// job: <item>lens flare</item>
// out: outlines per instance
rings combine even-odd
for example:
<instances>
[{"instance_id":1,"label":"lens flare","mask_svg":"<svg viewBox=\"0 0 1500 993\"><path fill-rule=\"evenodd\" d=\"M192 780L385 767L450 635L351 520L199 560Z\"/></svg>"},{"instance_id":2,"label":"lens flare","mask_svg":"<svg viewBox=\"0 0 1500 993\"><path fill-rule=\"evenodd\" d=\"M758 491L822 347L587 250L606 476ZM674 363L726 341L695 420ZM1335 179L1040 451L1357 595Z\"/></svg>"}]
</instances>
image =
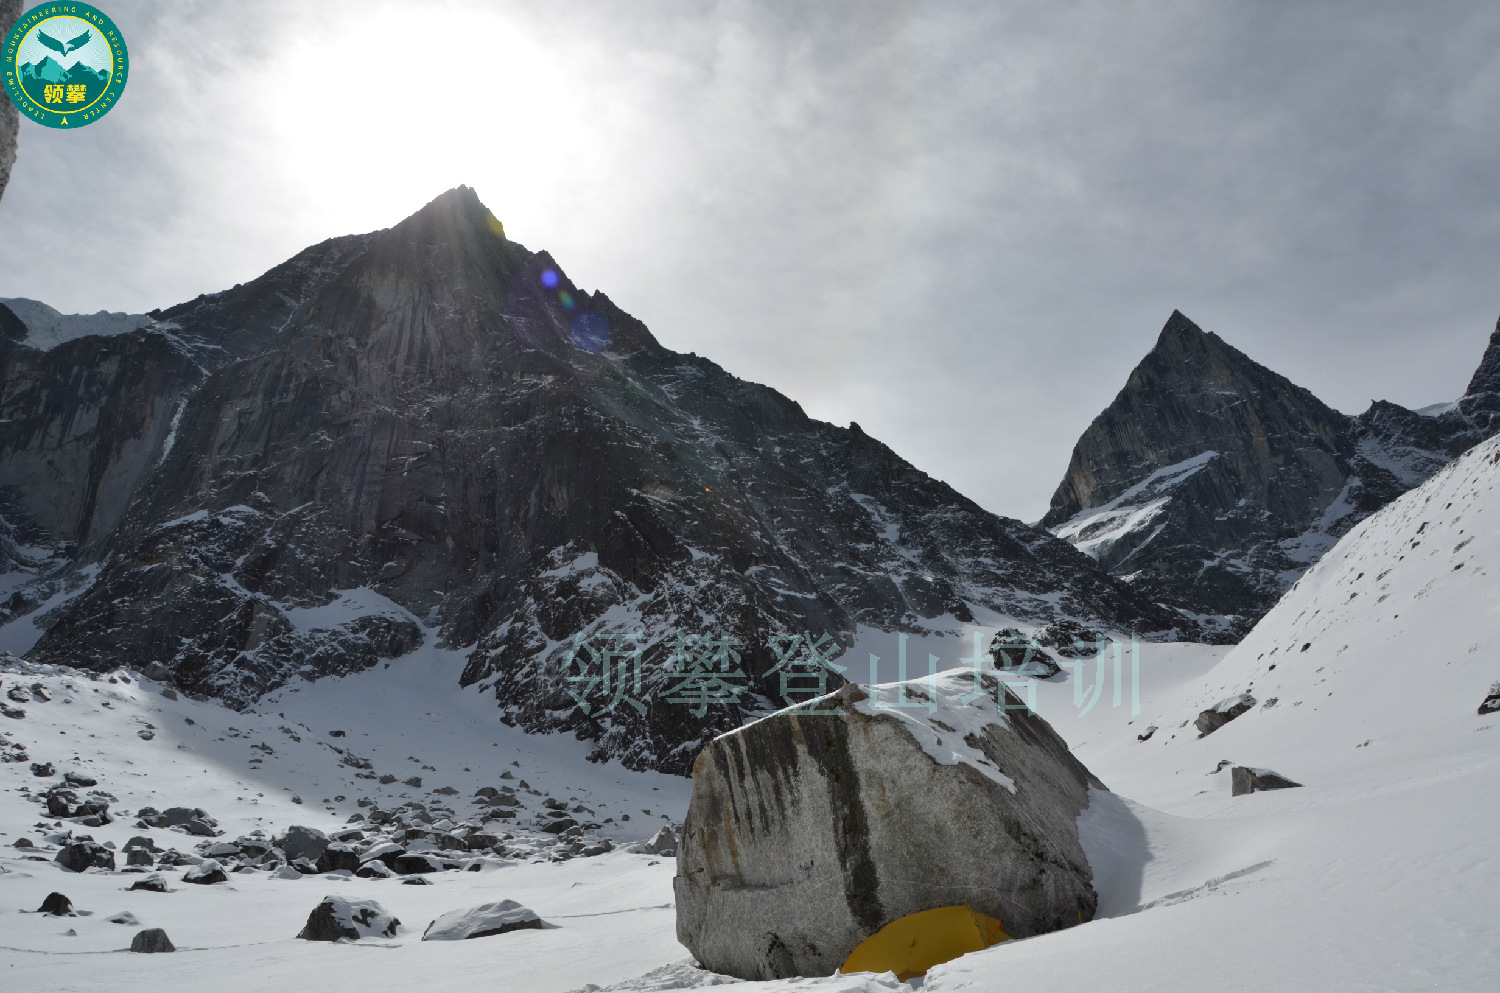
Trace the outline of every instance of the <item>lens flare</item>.
<instances>
[{"instance_id":1,"label":"lens flare","mask_svg":"<svg viewBox=\"0 0 1500 993\"><path fill-rule=\"evenodd\" d=\"M568 291L564 290L559 292L558 297L559 301L564 308L570 310L574 309L575 305L574 299Z\"/></svg>"},{"instance_id":2,"label":"lens flare","mask_svg":"<svg viewBox=\"0 0 1500 993\"><path fill-rule=\"evenodd\" d=\"M606 319L601 314L589 312L576 315L571 321L569 326L570 336L574 344L581 349L592 352L598 352L608 345L610 338L610 328Z\"/></svg>"},{"instance_id":3,"label":"lens flare","mask_svg":"<svg viewBox=\"0 0 1500 993\"><path fill-rule=\"evenodd\" d=\"M543 286L549 288L553 288L557 286L559 282L559 274L554 270L549 268L543 271L540 276L540 281Z\"/></svg>"}]
</instances>

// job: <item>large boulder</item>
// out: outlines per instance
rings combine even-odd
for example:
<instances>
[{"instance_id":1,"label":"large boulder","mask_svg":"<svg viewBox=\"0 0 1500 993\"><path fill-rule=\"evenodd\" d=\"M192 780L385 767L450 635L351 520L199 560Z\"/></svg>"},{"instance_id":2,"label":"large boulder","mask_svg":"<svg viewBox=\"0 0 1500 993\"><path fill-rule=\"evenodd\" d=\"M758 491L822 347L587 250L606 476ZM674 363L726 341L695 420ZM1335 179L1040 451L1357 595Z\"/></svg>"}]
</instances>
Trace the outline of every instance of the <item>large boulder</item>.
<instances>
[{"instance_id":1,"label":"large boulder","mask_svg":"<svg viewBox=\"0 0 1500 993\"><path fill-rule=\"evenodd\" d=\"M72 901L65 895L58 892L52 892L44 900L36 912L56 916L67 916L74 915Z\"/></svg>"},{"instance_id":2,"label":"large boulder","mask_svg":"<svg viewBox=\"0 0 1500 993\"><path fill-rule=\"evenodd\" d=\"M905 684L905 708L888 709L897 686L879 687L876 700L855 684L713 739L695 761L691 802L678 848L675 886L678 938L707 969L751 980L831 975L861 941L902 916L959 903L998 920L1011 937L1027 937L1089 921L1099 902L1075 823L1089 803L1089 787L1104 788L1043 719L1029 712L991 676L961 671Z\"/></svg>"},{"instance_id":3,"label":"large boulder","mask_svg":"<svg viewBox=\"0 0 1500 993\"><path fill-rule=\"evenodd\" d=\"M275 841L276 846L282 849L289 861L305 858L315 862L330 843L328 836L319 829L298 825L290 826L286 833Z\"/></svg>"},{"instance_id":4,"label":"large boulder","mask_svg":"<svg viewBox=\"0 0 1500 993\"><path fill-rule=\"evenodd\" d=\"M94 842L79 842L61 847L54 860L67 869L77 872L82 872L91 867L106 869L112 871L116 868L115 854L112 850Z\"/></svg>"},{"instance_id":5,"label":"large boulder","mask_svg":"<svg viewBox=\"0 0 1500 993\"><path fill-rule=\"evenodd\" d=\"M154 928L141 931L134 936L131 946L130 951L140 953L167 953L176 951L175 947L163 929Z\"/></svg>"},{"instance_id":6,"label":"large boulder","mask_svg":"<svg viewBox=\"0 0 1500 993\"><path fill-rule=\"evenodd\" d=\"M334 842L329 844L317 858L316 864L319 871L323 873L344 870L353 872L359 868L361 863L360 855L351 845L340 842Z\"/></svg>"},{"instance_id":7,"label":"large boulder","mask_svg":"<svg viewBox=\"0 0 1500 993\"><path fill-rule=\"evenodd\" d=\"M227 875L219 862L214 859L207 859L183 873L182 880L185 882L203 885L210 885L227 881Z\"/></svg>"},{"instance_id":8,"label":"large boulder","mask_svg":"<svg viewBox=\"0 0 1500 993\"><path fill-rule=\"evenodd\" d=\"M1212 707L1201 712L1195 720L1195 726L1200 733L1200 738L1212 733L1229 722L1249 711L1257 701L1250 693L1241 693L1220 701Z\"/></svg>"},{"instance_id":9,"label":"large boulder","mask_svg":"<svg viewBox=\"0 0 1500 993\"><path fill-rule=\"evenodd\" d=\"M168 892L165 877L159 873L153 873L145 878L138 880L129 887L129 891L142 891L162 893Z\"/></svg>"},{"instance_id":10,"label":"large boulder","mask_svg":"<svg viewBox=\"0 0 1500 993\"><path fill-rule=\"evenodd\" d=\"M1302 785L1268 769L1234 766L1231 770L1232 796L1246 795L1255 792L1301 787Z\"/></svg>"},{"instance_id":11,"label":"large boulder","mask_svg":"<svg viewBox=\"0 0 1500 993\"><path fill-rule=\"evenodd\" d=\"M534 911L512 900L504 900L444 914L433 921L424 932L422 940L461 940L497 935L520 929L539 929L547 926Z\"/></svg>"},{"instance_id":12,"label":"large boulder","mask_svg":"<svg viewBox=\"0 0 1500 993\"><path fill-rule=\"evenodd\" d=\"M334 941L344 937L353 940L369 937L394 937L400 926L400 921L374 901L349 900L335 895L329 895L312 911L303 930L296 936L301 939L316 941Z\"/></svg>"}]
</instances>

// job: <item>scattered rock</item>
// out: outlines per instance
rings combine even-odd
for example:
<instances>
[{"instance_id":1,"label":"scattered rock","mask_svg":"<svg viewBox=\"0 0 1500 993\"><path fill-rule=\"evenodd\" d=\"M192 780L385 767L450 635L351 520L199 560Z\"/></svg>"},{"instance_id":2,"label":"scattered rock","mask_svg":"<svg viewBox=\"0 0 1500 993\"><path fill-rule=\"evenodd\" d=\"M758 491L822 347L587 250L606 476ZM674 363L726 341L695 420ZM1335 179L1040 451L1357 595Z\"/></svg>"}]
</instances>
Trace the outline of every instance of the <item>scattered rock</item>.
<instances>
[{"instance_id":1,"label":"scattered rock","mask_svg":"<svg viewBox=\"0 0 1500 993\"><path fill-rule=\"evenodd\" d=\"M378 777L378 783L388 785L396 782L396 776L389 774L384 774Z\"/></svg>"},{"instance_id":2,"label":"scattered rock","mask_svg":"<svg viewBox=\"0 0 1500 993\"><path fill-rule=\"evenodd\" d=\"M494 799L499 797L501 794L495 787L485 786L476 790L474 796Z\"/></svg>"},{"instance_id":3,"label":"scattered rock","mask_svg":"<svg viewBox=\"0 0 1500 993\"><path fill-rule=\"evenodd\" d=\"M420 788L422 785L421 777L413 776L403 781L404 785L415 788Z\"/></svg>"},{"instance_id":4,"label":"scattered rock","mask_svg":"<svg viewBox=\"0 0 1500 993\"><path fill-rule=\"evenodd\" d=\"M391 878L396 874L380 860L371 860L362 864L356 871L357 876L365 878Z\"/></svg>"},{"instance_id":5,"label":"scattered rock","mask_svg":"<svg viewBox=\"0 0 1500 993\"><path fill-rule=\"evenodd\" d=\"M1143 733L1137 736L1138 741L1143 742L1150 739L1158 729L1158 727L1153 725L1148 727Z\"/></svg>"},{"instance_id":6,"label":"scattered rock","mask_svg":"<svg viewBox=\"0 0 1500 993\"><path fill-rule=\"evenodd\" d=\"M89 841L65 845L57 854L55 860L65 868L75 872L82 872L92 867L106 869L112 871L116 868L115 853L102 845Z\"/></svg>"},{"instance_id":7,"label":"scattered rock","mask_svg":"<svg viewBox=\"0 0 1500 993\"><path fill-rule=\"evenodd\" d=\"M1211 708L1201 712L1194 722L1200 738L1212 733L1224 725L1253 708L1257 700L1249 693L1242 693L1221 701Z\"/></svg>"},{"instance_id":8,"label":"scattered rock","mask_svg":"<svg viewBox=\"0 0 1500 993\"><path fill-rule=\"evenodd\" d=\"M334 941L344 937L353 940L369 937L394 937L400 926L400 921L374 901L353 901L334 895L326 897L311 913L298 938L313 941Z\"/></svg>"},{"instance_id":9,"label":"scattered rock","mask_svg":"<svg viewBox=\"0 0 1500 993\"><path fill-rule=\"evenodd\" d=\"M421 854L407 854L395 857L388 865L398 874L405 875L419 874L444 871L446 867L443 861L432 856Z\"/></svg>"},{"instance_id":10,"label":"scattered rock","mask_svg":"<svg viewBox=\"0 0 1500 993\"><path fill-rule=\"evenodd\" d=\"M37 847L29 838L21 837L16 839L12 847L19 849L29 849Z\"/></svg>"},{"instance_id":11,"label":"scattered rock","mask_svg":"<svg viewBox=\"0 0 1500 993\"><path fill-rule=\"evenodd\" d=\"M1290 780L1270 770L1248 767L1234 766L1231 771L1231 780L1232 796L1246 795L1255 792L1299 787L1303 785Z\"/></svg>"},{"instance_id":12,"label":"scattered rock","mask_svg":"<svg viewBox=\"0 0 1500 993\"><path fill-rule=\"evenodd\" d=\"M30 764L30 769L33 776L41 778L47 778L55 775L55 768L52 763L38 763L34 762Z\"/></svg>"},{"instance_id":13,"label":"scattered rock","mask_svg":"<svg viewBox=\"0 0 1500 993\"><path fill-rule=\"evenodd\" d=\"M284 851L288 860L293 861L300 858L315 860L320 856L330 843L328 836L323 832L315 828L299 825L293 825L281 836L275 840L276 846Z\"/></svg>"},{"instance_id":14,"label":"scattered rock","mask_svg":"<svg viewBox=\"0 0 1500 993\"><path fill-rule=\"evenodd\" d=\"M159 928L154 928L141 931L134 936L130 948L130 952L149 953L159 953L176 952L175 948L164 930Z\"/></svg>"},{"instance_id":15,"label":"scattered rock","mask_svg":"<svg viewBox=\"0 0 1500 993\"><path fill-rule=\"evenodd\" d=\"M207 859L199 864L188 869L182 876L184 882L207 885L227 881L227 875L219 862L214 859Z\"/></svg>"},{"instance_id":16,"label":"scattered rock","mask_svg":"<svg viewBox=\"0 0 1500 993\"><path fill-rule=\"evenodd\" d=\"M678 843L674 833L669 826L662 826L653 838L640 845L639 852L647 855L675 856Z\"/></svg>"},{"instance_id":17,"label":"scattered rock","mask_svg":"<svg viewBox=\"0 0 1500 993\"><path fill-rule=\"evenodd\" d=\"M501 842L499 836L482 832L474 832L462 840L467 850L476 851L492 848Z\"/></svg>"},{"instance_id":18,"label":"scattered rock","mask_svg":"<svg viewBox=\"0 0 1500 993\"><path fill-rule=\"evenodd\" d=\"M907 697L937 690L936 706L946 722L962 722L964 730L943 731L924 709L875 710L867 688L850 683L829 696L786 710L710 740L695 761L690 808L678 843L675 883L677 937L704 967L751 981L832 975L861 941L902 916L954 903L958 892L973 910L1004 922L1007 934L1021 939L1091 921L1098 902L1076 821L1089 804L1089 789L1104 789L1053 729L992 678L957 669L938 678L905 683Z\"/></svg>"},{"instance_id":19,"label":"scattered rock","mask_svg":"<svg viewBox=\"0 0 1500 993\"><path fill-rule=\"evenodd\" d=\"M64 778L68 785L79 788L87 788L97 786L97 780L93 777L87 775L76 771L70 771L65 774Z\"/></svg>"},{"instance_id":20,"label":"scattered rock","mask_svg":"<svg viewBox=\"0 0 1500 993\"><path fill-rule=\"evenodd\" d=\"M23 708L17 707L13 707L0 701L0 714L8 718L17 719L24 719L26 716L26 712Z\"/></svg>"},{"instance_id":21,"label":"scattered rock","mask_svg":"<svg viewBox=\"0 0 1500 993\"><path fill-rule=\"evenodd\" d=\"M71 900L63 894L56 892L52 892L43 901L37 912L57 916L76 916L73 912L73 906Z\"/></svg>"},{"instance_id":22,"label":"scattered rock","mask_svg":"<svg viewBox=\"0 0 1500 993\"><path fill-rule=\"evenodd\" d=\"M155 873L136 881L128 890L133 891L143 891L161 893L167 893L168 889L165 877L159 873Z\"/></svg>"},{"instance_id":23,"label":"scattered rock","mask_svg":"<svg viewBox=\"0 0 1500 993\"><path fill-rule=\"evenodd\" d=\"M149 741L154 739L154 731L147 729L141 729L137 731L137 736L143 740Z\"/></svg>"},{"instance_id":24,"label":"scattered rock","mask_svg":"<svg viewBox=\"0 0 1500 993\"><path fill-rule=\"evenodd\" d=\"M541 830L546 833L553 834L560 834L570 828L577 826L578 822L571 818L567 817L562 817L542 826Z\"/></svg>"},{"instance_id":25,"label":"scattered rock","mask_svg":"<svg viewBox=\"0 0 1500 993\"><path fill-rule=\"evenodd\" d=\"M270 878L283 880L300 879L306 874L299 871L295 867L289 866L284 866L272 872Z\"/></svg>"},{"instance_id":26,"label":"scattered rock","mask_svg":"<svg viewBox=\"0 0 1500 993\"><path fill-rule=\"evenodd\" d=\"M1061 672L1061 666L1037 643L1014 628L1006 628L999 631L989 645L989 653L996 667L1007 671L1008 677L1037 678L1047 679Z\"/></svg>"},{"instance_id":27,"label":"scattered rock","mask_svg":"<svg viewBox=\"0 0 1500 993\"><path fill-rule=\"evenodd\" d=\"M154 859L152 853L148 850L140 848L127 848L126 853L126 866L150 866L154 864Z\"/></svg>"},{"instance_id":28,"label":"scattered rock","mask_svg":"<svg viewBox=\"0 0 1500 993\"><path fill-rule=\"evenodd\" d=\"M107 922L123 925L137 926L141 922L136 918L134 914L128 911L122 911L106 918Z\"/></svg>"},{"instance_id":29,"label":"scattered rock","mask_svg":"<svg viewBox=\"0 0 1500 993\"><path fill-rule=\"evenodd\" d=\"M545 928L545 924L535 912L512 900L504 900L444 914L432 921L424 932L422 940L463 940L497 935L516 930Z\"/></svg>"},{"instance_id":30,"label":"scattered rock","mask_svg":"<svg viewBox=\"0 0 1500 993\"><path fill-rule=\"evenodd\" d=\"M1054 649L1058 654L1068 658L1092 658L1097 655L1099 642L1106 640L1102 633L1071 620L1059 619L1037 630L1032 640L1040 645Z\"/></svg>"},{"instance_id":31,"label":"scattered rock","mask_svg":"<svg viewBox=\"0 0 1500 993\"><path fill-rule=\"evenodd\" d=\"M421 876L412 876L402 880L402 885L433 885L430 881Z\"/></svg>"},{"instance_id":32,"label":"scattered rock","mask_svg":"<svg viewBox=\"0 0 1500 993\"><path fill-rule=\"evenodd\" d=\"M161 696L169 700L173 700L174 701L179 699L177 692L171 688L163 688L161 691Z\"/></svg>"},{"instance_id":33,"label":"scattered rock","mask_svg":"<svg viewBox=\"0 0 1500 993\"><path fill-rule=\"evenodd\" d=\"M52 695L45 685L41 683L33 683L30 688L32 698L34 702L48 702L52 699Z\"/></svg>"}]
</instances>

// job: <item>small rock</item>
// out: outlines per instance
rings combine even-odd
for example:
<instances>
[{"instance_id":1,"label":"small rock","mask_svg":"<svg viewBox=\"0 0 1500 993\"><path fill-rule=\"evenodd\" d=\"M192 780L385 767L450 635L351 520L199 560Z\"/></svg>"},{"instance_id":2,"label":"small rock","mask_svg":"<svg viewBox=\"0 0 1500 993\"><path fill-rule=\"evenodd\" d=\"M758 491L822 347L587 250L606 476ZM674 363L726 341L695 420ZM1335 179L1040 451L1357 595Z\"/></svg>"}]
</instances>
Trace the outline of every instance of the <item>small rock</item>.
<instances>
[{"instance_id":1,"label":"small rock","mask_svg":"<svg viewBox=\"0 0 1500 993\"><path fill-rule=\"evenodd\" d=\"M444 914L432 921L424 932L422 940L463 940L496 935L523 929L540 929L546 926L535 912L512 900L504 900Z\"/></svg>"},{"instance_id":2,"label":"small rock","mask_svg":"<svg viewBox=\"0 0 1500 993\"><path fill-rule=\"evenodd\" d=\"M137 731L137 736L143 740L149 741L154 739L154 731L147 729L142 729Z\"/></svg>"},{"instance_id":3,"label":"small rock","mask_svg":"<svg viewBox=\"0 0 1500 993\"><path fill-rule=\"evenodd\" d=\"M106 918L107 922L125 925L139 925L140 921L130 911L122 911Z\"/></svg>"},{"instance_id":4,"label":"small rock","mask_svg":"<svg viewBox=\"0 0 1500 993\"><path fill-rule=\"evenodd\" d=\"M164 953L177 951L163 929L155 928L142 931L135 935L131 944L130 951L142 953Z\"/></svg>"},{"instance_id":5,"label":"small rock","mask_svg":"<svg viewBox=\"0 0 1500 993\"><path fill-rule=\"evenodd\" d=\"M552 821L541 828L543 832L551 834L560 834L569 829L576 826L578 822L568 817L563 817Z\"/></svg>"},{"instance_id":6,"label":"small rock","mask_svg":"<svg viewBox=\"0 0 1500 993\"><path fill-rule=\"evenodd\" d=\"M140 848L129 848L126 852L126 866L151 866L154 862L152 853L148 850Z\"/></svg>"},{"instance_id":7,"label":"small rock","mask_svg":"<svg viewBox=\"0 0 1500 993\"><path fill-rule=\"evenodd\" d=\"M55 775L55 768L52 763L38 763L34 762L30 764L30 769L33 776L41 778L51 777Z\"/></svg>"},{"instance_id":8,"label":"small rock","mask_svg":"<svg viewBox=\"0 0 1500 993\"><path fill-rule=\"evenodd\" d=\"M1290 780L1270 770L1248 767L1234 766L1231 771L1232 796L1244 795L1259 791L1265 791L1289 788L1298 788L1303 785Z\"/></svg>"},{"instance_id":9,"label":"small rock","mask_svg":"<svg viewBox=\"0 0 1500 993\"><path fill-rule=\"evenodd\" d=\"M1138 741L1143 742L1150 739L1158 729L1158 727L1153 725L1148 727L1143 733L1137 736Z\"/></svg>"},{"instance_id":10,"label":"small rock","mask_svg":"<svg viewBox=\"0 0 1500 993\"><path fill-rule=\"evenodd\" d=\"M402 880L402 885L434 885L428 880L421 876L412 876Z\"/></svg>"},{"instance_id":11,"label":"small rock","mask_svg":"<svg viewBox=\"0 0 1500 993\"><path fill-rule=\"evenodd\" d=\"M344 937L353 940L369 937L394 937L401 926L399 920L374 901L352 901L336 895L328 895L310 914L306 924L297 937L304 940L319 941L334 941Z\"/></svg>"},{"instance_id":12,"label":"small rock","mask_svg":"<svg viewBox=\"0 0 1500 993\"><path fill-rule=\"evenodd\" d=\"M173 700L174 701L179 699L177 692L169 687L161 689L161 696L169 700Z\"/></svg>"},{"instance_id":13,"label":"small rock","mask_svg":"<svg viewBox=\"0 0 1500 993\"><path fill-rule=\"evenodd\" d=\"M133 891L143 891L161 893L169 892L165 878L159 873L155 873L136 881L128 890Z\"/></svg>"},{"instance_id":14,"label":"small rock","mask_svg":"<svg viewBox=\"0 0 1500 993\"><path fill-rule=\"evenodd\" d=\"M43 901L37 912L57 916L74 916L72 903L70 899L63 894L56 892L52 892Z\"/></svg>"},{"instance_id":15,"label":"small rock","mask_svg":"<svg viewBox=\"0 0 1500 993\"><path fill-rule=\"evenodd\" d=\"M17 707L13 707L7 704L0 703L0 714L8 718L17 719L24 719L26 716L26 712L23 708Z\"/></svg>"},{"instance_id":16,"label":"small rock","mask_svg":"<svg viewBox=\"0 0 1500 993\"><path fill-rule=\"evenodd\" d=\"M20 837L13 843L13 847L19 849L29 849L37 847L29 838L24 837Z\"/></svg>"},{"instance_id":17,"label":"small rock","mask_svg":"<svg viewBox=\"0 0 1500 993\"><path fill-rule=\"evenodd\" d=\"M214 859L207 859L183 873L183 881L197 884L208 885L227 881L227 875L219 862Z\"/></svg>"},{"instance_id":18,"label":"small rock","mask_svg":"<svg viewBox=\"0 0 1500 993\"><path fill-rule=\"evenodd\" d=\"M290 866L283 866L271 873L270 878L274 879L285 880L301 879L305 874Z\"/></svg>"},{"instance_id":19,"label":"small rock","mask_svg":"<svg viewBox=\"0 0 1500 993\"><path fill-rule=\"evenodd\" d=\"M97 780L93 777L87 775L76 771L68 771L64 777L66 782L71 786L82 788L93 787L97 785Z\"/></svg>"},{"instance_id":20,"label":"small rock","mask_svg":"<svg viewBox=\"0 0 1500 993\"><path fill-rule=\"evenodd\" d=\"M297 795L293 795L291 798L292 803L300 805L304 802L301 797Z\"/></svg>"},{"instance_id":21,"label":"small rock","mask_svg":"<svg viewBox=\"0 0 1500 993\"><path fill-rule=\"evenodd\" d=\"M403 781L404 785L415 788L420 788L422 785L421 777L413 776Z\"/></svg>"},{"instance_id":22,"label":"small rock","mask_svg":"<svg viewBox=\"0 0 1500 993\"><path fill-rule=\"evenodd\" d=\"M365 878L391 878L396 874L380 860L371 860L362 864L356 871L357 876Z\"/></svg>"},{"instance_id":23,"label":"small rock","mask_svg":"<svg viewBox=\"0 0 1500 993\"><path fill-rule=\"evenodd\" d=\"M389 785L396 782L396 776L389 774L384 774L378 777L378 783Z\"/></svg>"},{"instance_id":24,"label":"small rock","mask_svg":"<svg viewBox=\"0 0 1500 993\"><path fill-rule=\"evenodd\" d=\"M1486 715L1491 713L1500 712L1500 682L1496 682L1490 688L1489 693L1479 706L1477 712L1480 715Z\"/></svg>"},{"instance_id":25,"label":"small rock","mask_svg":"<svg viewBox=\"0 0 1500 993\"><path fill-rule=\"evenodd\" d=\"M445 869L444 863L439 859L432 856L421 854L405 854L394 858L389 865L397 874L406 875L440 872Z\"/></svg>"}]
</instances>

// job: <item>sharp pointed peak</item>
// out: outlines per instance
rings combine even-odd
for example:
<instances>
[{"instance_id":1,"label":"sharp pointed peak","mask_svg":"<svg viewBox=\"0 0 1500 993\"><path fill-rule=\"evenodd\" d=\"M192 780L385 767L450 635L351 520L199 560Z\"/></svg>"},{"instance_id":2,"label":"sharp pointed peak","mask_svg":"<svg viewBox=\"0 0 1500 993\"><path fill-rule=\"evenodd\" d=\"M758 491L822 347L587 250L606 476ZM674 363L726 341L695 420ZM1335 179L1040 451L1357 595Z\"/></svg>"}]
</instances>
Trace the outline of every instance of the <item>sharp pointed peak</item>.
<instances>
[{"instance_id":1,"label":"sharp pointed peak","mask_svg":"<svg viewBox=\"0 0 1500 993\"><path fill-rule=\"evenodd\" d=\"M398 224L397 228L411 226L440 227L452 230L468 227L484 227L504 238L503 225L478 197L477 191L466 185L460 185L443 192Z\"/></svg>"},{"instance_id":2,"label":"sharp pointed peak","mask_svg":"<svg viewBox=\"0 0 1500 993\"><path fill-rule=\"evenodd\" d=\"M1500 393L1500 319L1497 319L1495 329L1490 338L1487 348L1479 366L1473 376L1466 391L1466 396L1489 392Z\"/></svg>"},{"instance_id":3,"label":"sharp pointed peak","mask_svg":"<svg viewBox=\"0 0 1500 993\"><path fill-rule=\"evenodd\" d=\"M1203 329L1179 310L1174 309L1162 328L1158 339L1157 346L1173 341L1197 340L1204 341L1218 341L1217 336Z\"/></svg>"}]
</instances>

